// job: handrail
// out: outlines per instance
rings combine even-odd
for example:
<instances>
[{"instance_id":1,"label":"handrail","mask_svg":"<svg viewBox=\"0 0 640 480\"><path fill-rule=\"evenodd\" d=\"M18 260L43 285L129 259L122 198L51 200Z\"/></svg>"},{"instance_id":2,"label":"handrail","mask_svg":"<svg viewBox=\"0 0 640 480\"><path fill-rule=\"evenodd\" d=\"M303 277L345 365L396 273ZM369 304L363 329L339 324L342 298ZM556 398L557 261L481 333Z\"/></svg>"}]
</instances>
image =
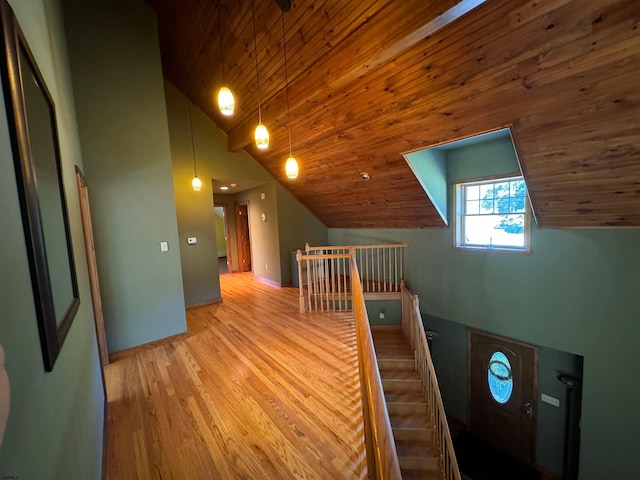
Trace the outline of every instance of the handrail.
<instances>
[{"instance_id":1,"label":"handrail","mask_svg":"<svg viewBox=\"0 0 640 480\"><path fill-rule=\"evenodd\" d=\"M338 250L345 250L349 251L352 249L364 249L387 248L400 247L405 248L408 246L408 242L403 242L399 243L381 244L359 245L353 245L331 246L311 246L307 243L305 247L305 251L315 251Z\"/></svg>"},{"instance_id":2,"label":"handrail","mask_svg":"<svg viewBox=\"0 0 640 480\"><path fill-rule=\"evenodd\" d=\"M360 380L361 385L365 440L367 456L368 477L373 480L400 480L402 477L380 376L362 288L353 249L350 263L353 298L353 306L357 339Z\"/></svg>"},{"instance_id":3,"label":"handrail","mask_svg":"<svg viewBox=\"0 0 640 480\"><path fill-rule=\"evenodd\" d=\"M409 245L405 243L368 245L340 246L311 246L306 243L305 250L297 250L300 312L310 311L338 311L351 310L351 293L349 287L349 270L348 259L354 251L360 280L366 300L381 300L400 299L403 274L403 250Z\"/></svg>"},{"instance_id":4,"label":"handrail","mask_svg":"<svg viewBox=\"0 0 640 480\"><path fill-rule=\"evenodd\" d=\"M402 326L403 332L415 352L417 370L421 377L428 408L428 413L433 429L433 444L440 457L440 467L444 480L460 480L461 478L441 395L426 336L420 313L418 295L412 295L403 282L402 287Z\"/></svg>"}]
</instances>

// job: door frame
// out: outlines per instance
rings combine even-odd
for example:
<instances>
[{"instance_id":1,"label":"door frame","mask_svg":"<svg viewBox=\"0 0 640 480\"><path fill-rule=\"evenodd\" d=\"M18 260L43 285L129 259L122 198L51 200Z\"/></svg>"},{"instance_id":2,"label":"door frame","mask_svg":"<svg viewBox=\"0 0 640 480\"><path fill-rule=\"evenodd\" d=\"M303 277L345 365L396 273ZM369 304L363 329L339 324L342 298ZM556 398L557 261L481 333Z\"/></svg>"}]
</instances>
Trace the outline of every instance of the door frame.
<instances>
[{"instance_id":1,"label":"door frame","mask_svg":"<svg viewBox=\"0 0 640 480\"><path fill-rule=\"evenodd\" d=\"M95 252L93 231L88 191L88 184L82 172L78 166L75 166L76 178L78 190L85 248L93 309L97 343L101 366L109 365L109 358L107 346L99 282L97 262Z\"/></svg>"},{"instance_id":2,"label":"door frame","mask_svg":"<svg viewBox=\"0 0 640 480\"><path fill-rule=\"evenodd\" d=\"M532 384L531 413L531 442L529 456L529 464L535 467L536 463L537 418L537 408L539 392L538 378L539 360L539 347L523 342L469 327L467 327L467 428L473 433L471 420L472 410L472 334L478 335L504 343L532 350L533 356Z\"/></svg>"},{"instance_id":3,"label":"door frame","mask_svg":"<svg viewBox=\"0 0 640 480\"><path fill-rule=\"evenodd\" d=\"M226 242L227 264L227 269L228 273L233 273L232 260L231 238L229 234L228 217L228 209L229 205L225 203L214 203L214 208L223 208L224 214L224 226Z\"/></svg>"},{"instance_id":4,"label":"door frame","mask_svg":"<svg viewBox=\"0 0 640 480\"><path fill-rule=\"evenodd\" d=\"M250 216L249 201L242 201L234 204L234 218L236 230L236 244L238 255L238 272L253 272L254 268L253 255L253 244L251 236L251 227ZM245 271L241 265L242 258L240 244L240 239L238 233L239 223L237 217L237 211L238 207L242 207L246 207L247 238L248 239L249 249L248 256L251 268Z\"/></svg>"}]
</instances>

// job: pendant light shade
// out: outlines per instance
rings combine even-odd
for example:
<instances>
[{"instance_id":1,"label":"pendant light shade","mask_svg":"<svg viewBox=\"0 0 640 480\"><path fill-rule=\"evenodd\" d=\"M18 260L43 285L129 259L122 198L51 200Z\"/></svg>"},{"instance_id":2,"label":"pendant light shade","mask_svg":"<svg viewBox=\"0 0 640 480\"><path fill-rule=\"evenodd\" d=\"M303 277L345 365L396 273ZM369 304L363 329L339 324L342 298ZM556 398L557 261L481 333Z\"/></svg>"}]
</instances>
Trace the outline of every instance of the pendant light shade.
<instances>
[{"instance_id":1,"label":"pendant light shade","mask_svg":"<svg viewBox=\"0 0 640 480\"><path fill-rule=\"evenodd\" d=\"M269 133L265 125L261 123L256 127L254 137L255 135L255 142L257 147L261 149L266 149L269 145Z\"/></svg>"},{"instance_id":2,"label":"pendant light shade","mask_svg":"<svg viewBox=\"0 0 640 480\"><path fill-rule=\"evenodd\" d=\"M235 106L235 102L233 94L230 89L226 86L223 51L223 39L220 6L218 4L218 26L220 50L220 59L222 70L222 81L223 85L218 92L217 101L219 109L222 115L227 116L233 115Z\"/></svg>"},{"instance_id":3,"label":"pendant light shade","mask_svg":"<svg viewBox=\"0 0 640 480\"><path fill-rule=\"evenodd\" d=\"M288 12L286 2L280 5L282 9L282 13L281 17L282 21L282 30L285 78L286 105L287 107L287 124L289 147L289 156L285 163L285 172L287 177L292 180L298 178L299 170L298 162L292 154L291 129L291 119L289 103L288 80L288 75L286 51L286 41L284 17L285 7Z\"/></svg>"},{"instance_id":4,"label":"pendant light shade","mask_svg":"<svg viewBox=\"0 0 640 480\"><path fill-rule=\"evenodd\" d=\"M262 149L267 149L269 145L269 133L262 121L261 111L260 88L257 49L257 44L255 20L255 13L254 0L251 1L252 8L252 17L254 40L254 56L256 68L256 72L257 92L259 108L259 122L255 130L254 138L257 148Z\"/></svg>"},{"instance_id":5,"label":"pendant light shade","mask_svg":"<svg viewBox=\"0 0 640 480\"><path fill-rule=\"evenodd\" d=\"M285 170L286 174L289 179L296 179L298 176L298 163L296 159L292 156L290 156L286 161L285 166Z\"/></svg>"},{"instance_id":6,"label":"pendant light shade","mask_svg":"<svg viewBox=\"0 0 640 480\"><path fill-rule=\"evenodd\" d=\"M222 115L229 116L233 115L235 106L235 103L233 94L229 88L223 85L218 92L217 100L220 111Z\"/></svg>"},{"instance_id":7,"label":"pendant light shade","mask_svg":"<svg viewBox=\"0 0 640 480\"><path fill-rule=\"evenodd\" d=\"M191 182L193 190L197 192L201 190L202 186L202 183L197 174L197 167L195 150L195 146L193 130L192 111L191 102L189 102L189 115L191 136L192 150L193 161L194 167L194 177Z\"/></svg>"}]
</instances>

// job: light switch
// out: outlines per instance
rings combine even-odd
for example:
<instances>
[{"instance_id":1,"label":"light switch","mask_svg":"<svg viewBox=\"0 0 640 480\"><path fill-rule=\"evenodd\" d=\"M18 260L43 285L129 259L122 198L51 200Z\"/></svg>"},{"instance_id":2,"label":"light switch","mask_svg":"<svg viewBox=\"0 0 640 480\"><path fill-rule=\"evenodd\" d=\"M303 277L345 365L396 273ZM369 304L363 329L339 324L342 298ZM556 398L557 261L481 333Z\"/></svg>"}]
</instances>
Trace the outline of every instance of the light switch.
<instances>
[{"instance_id":1,"label":"light switch","mask_svg":"<svg viewBox=\"0 0 640 480\"><path fill-rule=\"evenodd\" d=\"M196 237L188 237L187 239L187 243L190 245L194 245L198 242L197 241Z\"/></svg>"},{"instance_id":2,"label":"light switch","mask_svg":"<svg viewBox=\"0 0 640 480\"><path fill-rule=\"evenodd\" d=\"M160 244L160 251L162 252L166 252L169 250L168 243L167 241L161 241Z\"/></svg>"},{"instance_id":3,"label":"light switch","mask_svg":"<svg viewBox=\"0 0 640 480\"><path fill-rule=\"evenodd\" d=\"M263 192L261 192L260 196L261 200L264 200L266 197L265 193Z\"/></svg>"}]
</instances>

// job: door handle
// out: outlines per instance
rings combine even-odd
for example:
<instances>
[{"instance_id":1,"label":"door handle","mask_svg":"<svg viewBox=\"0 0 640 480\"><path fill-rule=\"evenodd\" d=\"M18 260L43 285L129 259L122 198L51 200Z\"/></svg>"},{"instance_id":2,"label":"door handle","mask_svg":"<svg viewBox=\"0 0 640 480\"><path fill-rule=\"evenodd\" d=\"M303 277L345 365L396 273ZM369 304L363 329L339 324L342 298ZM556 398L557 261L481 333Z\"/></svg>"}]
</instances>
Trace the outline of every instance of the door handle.
<instances>
[{"instance_id":1,"label":"door handle","mask_svg":"<svg viewBox=\"0 0 640 480\"><path fill-rule=\"evenodd\" d=\"M523 406L523 410L526 416L531 416L532 412L532 407L531 402L525 402Z\"/></svg>"}]
</instances>

